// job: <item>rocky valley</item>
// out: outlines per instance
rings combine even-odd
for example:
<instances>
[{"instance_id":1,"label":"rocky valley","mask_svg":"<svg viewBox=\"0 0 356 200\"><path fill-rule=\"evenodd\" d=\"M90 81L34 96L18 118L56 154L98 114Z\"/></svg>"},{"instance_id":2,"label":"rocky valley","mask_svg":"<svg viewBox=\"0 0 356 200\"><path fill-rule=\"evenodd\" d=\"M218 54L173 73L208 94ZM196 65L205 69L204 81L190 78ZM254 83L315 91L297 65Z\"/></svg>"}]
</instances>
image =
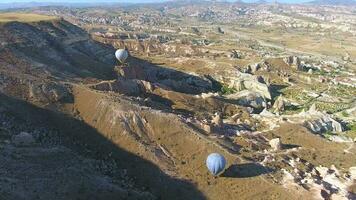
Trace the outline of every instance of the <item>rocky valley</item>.
<instances>
[{"instance_id":1,"label":"rocky valley","mask_svg":"<svg viewBox=\"0 0 356 200\"><path fill-rule=\"evenodd\" d=\"M205 199L331 199L356 199L356 57L355 6L295 4L256 4L201 1L174 1L166 3L84 7L50 6L15 9L0 11L0 199ZM211 175L206 166L207 155L215 152L224 156L227 164L223 172L217 176ZM116 49L125 49L129 54L124 63L115 59Z\"/></svg>"}]
</instances>

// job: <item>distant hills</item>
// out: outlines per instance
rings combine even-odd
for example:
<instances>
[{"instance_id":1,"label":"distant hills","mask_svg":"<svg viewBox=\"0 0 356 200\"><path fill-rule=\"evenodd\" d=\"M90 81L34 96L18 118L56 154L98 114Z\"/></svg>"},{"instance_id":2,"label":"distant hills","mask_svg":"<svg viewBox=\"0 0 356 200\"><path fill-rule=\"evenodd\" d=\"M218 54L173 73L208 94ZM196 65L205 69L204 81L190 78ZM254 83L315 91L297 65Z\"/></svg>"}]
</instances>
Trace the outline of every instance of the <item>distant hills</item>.
<instances>
[{"instance_id":1,"label":"distant hills","mask_svg":"<svg viewBox=\"0 0 356 200\"><path fill-rule=\"evenodd\" d=\"M310 0L312 1L301 3L303 2L299 1L300 4L319 5L356 5L356 0ZM263 4L276 2L281 3L298 3L298 1L291 1L273 0L258 0L254 1L242 0L247 3L250 2L252 2L258 4Z\"/></svg>"},{"instance_id":2,"label":"distant hills","mask_svg":"<svg viewBox=\"0 0 356 200\"><path fill-rule=\"evenodd\" d=\"M310 2L309 3L309 4L318 5L356 5L356 1L354 0L315 0Z\"/></svg>"},{"instance_id":3,"label":"distant hills","mask_svg":"<svg viewBox=\"0 0 356 200\"><path fill-rule=\"evenodd\" d=\"M130 0L124 1L109 0L97 1L81 1L83 0L70 1L64 0L60 2L48 0L47 2L45 1L23 1L8 3L1 3L1 0L0 1L0 10L7 9L29 8L33 7L52 6L58 6L81 7L104 6L113 6L122 5L120 6L138 3L168 3L166 2L173 3L181 3L185 4L190 3L196 4L197 3L208 3L212 1L215 2L224 2L226 3L234 1L222 0L167 0L163 1L155 0L134 0L128 1ZM351 5L356 6L356 0L315 0L308 2L302 4L310 5L344 5L349 6ZM277 0L236 0L233 2L245 3L266 4L276 2L282 3L283 2L285 3L287 1ZM292 1L288 2L292 4Z\"/></svg>"},{"instance_id":4,"label":"distant hills","mask_svg":"<svg viewBox=\"0 0 356 200\"><path fill-rule=\"evenodd\" d=\"M57 6L78 7L83 7L104 6L108 6L127 5L131 3L118 2L114 1L114 2L109 0L100 2L96 1L89 2L73 1L74 2L63 0L65 1L57 1L59 2L53 1L38 1L20 2L6 3L2 3L1 0L0 1L0 10L9 9L30 8L36 7L53 6ZM134 0L131 4L135 2Z\"/></svg>"}]
</instances>

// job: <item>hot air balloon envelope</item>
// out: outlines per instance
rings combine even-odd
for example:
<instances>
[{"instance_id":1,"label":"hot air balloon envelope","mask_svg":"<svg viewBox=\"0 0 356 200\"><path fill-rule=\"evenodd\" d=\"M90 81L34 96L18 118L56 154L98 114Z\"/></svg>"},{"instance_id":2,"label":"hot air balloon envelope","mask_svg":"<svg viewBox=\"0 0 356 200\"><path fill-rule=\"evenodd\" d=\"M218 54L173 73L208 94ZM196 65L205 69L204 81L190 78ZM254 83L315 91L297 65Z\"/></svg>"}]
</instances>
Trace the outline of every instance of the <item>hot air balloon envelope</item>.
<instances>
[{"instance_id":1,"label":"hot air balloon envelope","mask_svg":"<svg viewBox=\"0 0 356 200\"><path fill-rule=\"evenodd\" d=\"M216 153L212 153L207 157L206 164L209 171L215 176L217 175L224 170L226 162L225 157L220 154Z\"/></svg>"},{"instance_id":2,"label":"hot air balloon envelope","mask_svg":"<svg viewBox=\"0 0 356 200\"><path fill-rule=\"evenodd\" d=\"M127 58L128 58L128 52L124 49L118 49L115 53L115 57L122 63L124 63Z\"/></svg>"}]
</instances>

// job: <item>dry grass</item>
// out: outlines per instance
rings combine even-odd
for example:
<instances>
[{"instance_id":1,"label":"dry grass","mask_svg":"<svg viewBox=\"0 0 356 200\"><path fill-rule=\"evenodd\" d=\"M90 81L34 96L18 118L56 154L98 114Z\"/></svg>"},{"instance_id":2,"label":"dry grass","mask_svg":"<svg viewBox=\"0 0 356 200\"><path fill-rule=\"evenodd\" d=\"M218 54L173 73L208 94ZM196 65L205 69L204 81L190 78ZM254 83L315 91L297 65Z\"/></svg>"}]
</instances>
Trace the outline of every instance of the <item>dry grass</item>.
<instances>
[{"instance_id":1,"label":"dry grass","mask_svg":"<svg viewBox=\"0 0 356 200\"><path fill-rule=\"evenodd\" d=\"M325 32L324 35L318 34L314 32L300 31L294 31L296 32L282 30L278 27L274 27L273 31L265 32L261 30L253 28L245 28L235 29L242 36L260 40L286 48L293 51L309 53L310 54L315 54L331 56L343 56L347 51L351 57L356 57L356 49L354 45L356 38L353 36L343 33L336 34Z\"/></svg>"},{"instance_id":2,"label":"dry grass","mask_svg":"<svg viewBox=\"0 0 356 200\"><path fill-rule=\"evenodd\" d=\"M58 19L55 17L49 16L36 14L26 13L16 13L12 12L10 13L1 13L0 16L0 23L13 22L11 21L25 22L29 22L44 21Z\"/></svg>"}]
</instances>

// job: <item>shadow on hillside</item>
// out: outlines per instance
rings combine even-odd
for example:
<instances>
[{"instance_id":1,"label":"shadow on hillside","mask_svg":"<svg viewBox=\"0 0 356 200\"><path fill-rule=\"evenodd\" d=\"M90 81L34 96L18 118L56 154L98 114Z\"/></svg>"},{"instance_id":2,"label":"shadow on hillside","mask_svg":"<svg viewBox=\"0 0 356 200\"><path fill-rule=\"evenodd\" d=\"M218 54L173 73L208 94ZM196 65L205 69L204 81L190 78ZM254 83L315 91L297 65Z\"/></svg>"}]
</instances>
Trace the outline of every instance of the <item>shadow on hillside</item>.
<instances>
[{"instance_id":1,"label":"shadow on hillside","mask_svg":"<svg viewBox=\"0 0 356 200\"><path fill-rule=\"evenodd\" d=\"M219 90L217 82L210 77L202 77L194 75L173 69L160 66L147 61L136 57L130 56L127 62L127 66L120 67L119 72L123 77L130 79L135 79L144 80L153 83L157 83L170 89L174 91L189 94L198 94L202 93L218 91Z\"/></svg>"},{"instance_id":2,"label":"shadow on hillside","mask_svg":"<svg viewBox=\"0 0 356 200\"><path fill-rule=\"evenodd\" d=\"M151 162L122 149L104 137L92 127L83 122L68 115L36 107L26 102L12 98L0 93L0 103L11 111L15 115L21 119L23 119L41 127L45 127L58 130L63 138L64 145L87 157L98 159L115 159L119 165L119 168L126 169L129 177L133 178L137 188L143 188L151 192L160 199L206 199L204 195L191 183L187 181L174 178L167 175ZM111 153L111 157L107 156Z\"/></svg>"},{"instance_id":3,"label":"shadow on hillside","mask_svg":"<svg viewBox=\"0 0 356 200\"><path fill-rule=\"evenodd\" d=\"M302 147L300 145L290 144L282 144L282 149L292 149Z\"/></svg>"},{"instance_id":4,"label":"shadow on hillside","mask_svg":"<svg viewBox=\"0 0 356 200\"><path fill-rule=\"evenodd\" d=\"M266 174L273 172L273 170L269 168L256 163L245 163L241 164L234 164L232 165L227 169L225 171L221 176L225 177L236 178L244 178L253 177L261 175Z\"/></svg>"},{"instance_id":5,"label":"shadow on hillside","mask_svg":"<svg viewBox=\"0 0 356 200\"><path fill-rule=\"evenodd\" d=\"M107 80L115 78L113 71L115 64L115 50L112 46L100 43L89 38L84 30L63 20L57 22L61 24L60 28L54 26L52 22L25 23L21 22L10 22L5 24L0 30L0 34L10 41L15 40L23 41L23 43L14 43L6 47L12 54L20 60L24 60L29 69L34 68L38 70L32 73L37 73L41 70L48 72L55 77L68 78L72 78L77 76L90 79L91 78L105 79ZM18 65L19 68L24 66Z\"/></svg>"},{"instance_id":6,"label":"shadow on hillside","mask_svg":"<svg viewBox=\"0 0 356 200\"><path fill-rule=\"evenodd\" d=\"M288 87L287 85L281 85L275 84L271 84L270 87L270 91L272 98L273 99L274 99L282 94L281 90Z\"/></svg>"}]
</instances>

